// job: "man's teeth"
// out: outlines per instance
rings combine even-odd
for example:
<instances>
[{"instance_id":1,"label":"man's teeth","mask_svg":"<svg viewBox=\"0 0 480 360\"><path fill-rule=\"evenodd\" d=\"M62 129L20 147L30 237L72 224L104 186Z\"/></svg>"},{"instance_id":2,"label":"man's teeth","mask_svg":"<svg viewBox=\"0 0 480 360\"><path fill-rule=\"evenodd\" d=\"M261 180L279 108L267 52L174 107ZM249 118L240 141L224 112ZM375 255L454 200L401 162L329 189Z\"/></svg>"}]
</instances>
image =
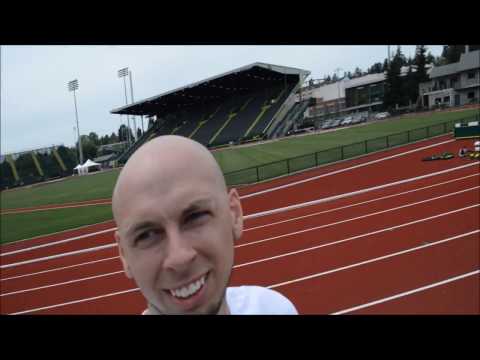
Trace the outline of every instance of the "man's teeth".
<instances>
[{"instance_id":1,"label":"man's teeth","mask_svg":"<svg viewBox=\"0 0 480 360\"><path fill-rule=\"evenodd\" d=\"M172 295L179 298L185 298L189 297L195 293L204 285L205 281L205 276L202 277L202 278L184 287L172 290L170 290L171 295Z\"/></svg>"}]
</instances>

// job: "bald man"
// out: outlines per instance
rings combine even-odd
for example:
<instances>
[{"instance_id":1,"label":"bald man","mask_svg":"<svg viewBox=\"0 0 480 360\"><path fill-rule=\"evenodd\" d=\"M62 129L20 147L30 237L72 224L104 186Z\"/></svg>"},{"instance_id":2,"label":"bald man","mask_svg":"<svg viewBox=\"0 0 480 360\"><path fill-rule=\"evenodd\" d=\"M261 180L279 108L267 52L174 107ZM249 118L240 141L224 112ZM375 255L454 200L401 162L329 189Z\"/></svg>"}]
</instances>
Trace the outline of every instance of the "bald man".
<instances>
[{"instance_id":1,"label":"bald man","mask_svg":"<svg viewBox=\"0 0 480 360\"><path fill-rule=\"evenodd\" d=\"M181 136L160 136L141 146L130 158L121 172L113 192L112 207L115 221L118 227L115 237L126 276L133 279L139 287L148 304L145 314L298 314L290 301L278 292L258 286L228 287L234 259L234 242L241 237L243 229L243 216L239 195L235 189L228 190L221 170L209 150L199 143Z\"/></svg>"}]
</instances>

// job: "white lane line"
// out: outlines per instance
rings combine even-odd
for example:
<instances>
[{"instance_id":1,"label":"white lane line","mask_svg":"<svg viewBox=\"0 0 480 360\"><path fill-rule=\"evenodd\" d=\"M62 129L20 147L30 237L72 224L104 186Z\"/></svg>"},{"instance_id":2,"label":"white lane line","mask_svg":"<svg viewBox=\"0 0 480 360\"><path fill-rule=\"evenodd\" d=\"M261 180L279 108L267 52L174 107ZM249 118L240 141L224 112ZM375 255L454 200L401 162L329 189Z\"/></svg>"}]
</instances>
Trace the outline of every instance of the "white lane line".
<instances>
[{"instance_id":1,"label":"white lane line","mask_svg":"<svg viewBox=\"0 0 480 360\"><path fill-rule=\"evenodd\" d=\"M137 291L140 289L138 288L132 288L134 289L130 289L122 291L111 293L104 295L73 301L68 302L61 304L54 305L42 307L34 309L27 310L14 313L9 314L11 315L17 315L35 312L43 310L46 310L59 307L75 304L90 301L97 300L103 298L110 297L123 294L132 292Z\"/></svg>"},{"instance_id":2,"label":"white lane line","mask_svg":"<svg viewBox=\"0 0 480 360\"><path fill-rule=\"evenodd\" d=\"M107 261L119 258L119 256L116 256L112 257L102 259L86 262L68 266L60 267L42 271L31 273L20 275L5 278L1 278L0 281L5 281L12 280L20 278L48 273L55 271L57 271L74 268L101 262L106 261Z\"/></svg>"},{"instance_id":3,"label":"white lane line","mask_svg":"<svg viewBox=\"0 0 480 360\"><path fill-rule=\"evenodd\" d=\"M60 231L47 234L35 236L34 237L18 240L16 240L13 242L6 243L1 245L0 248L1 249L17 243L30 241L31 240L35 240L39 238L41 238L48 237L67 232L71 232L77 230L95 226L111 222L113 222L113 220L107 220L102 222L91 224L85 225L74 228L63 230Z\"/></svg>"},{"instance_id":4,"label":"white lane line","mask_svg":"<svg viewBox=\"0 0 480 360\"><path fill-rule=\"evenodd\" d=\"M20 262L2 265L0 267L2 269L23 265L38 262L49 260L62 257L97 251L108 248L111 248L117 246L116 242L114 243L108 244L80 250L53 255L45 257L22 261Z\"/></svg>"},{"instance_id":5,"label":"white lane line","mask_svg":"<svg viewBox=\"0 0 480 360\"><path fill-rule=\"evenodd\" d=\"M408 291L374 301L353 307L346 309L330 314L331 315L340 315L344 314L369 307L390 301L423 291L436 287L449 283L460 280L464 278L479 274L480 270L476 270L468 273L453 277L434 283L424 286Z\"/></svg>"},{"instance_id":6,"label":"white lane line","mask_svg":"<svg viewBox=\"0 0 480 360\"><path fill-rule=\"evenodd\" d=\"M479 234L480 230L475 230L467 233L462 234L454 236L449 238L426 244L412 248L393 253L379 257L374 258L364 261L341 267L322 272L299 278L268 286L268 288L276 288L287 285L307 280L316 278L330 274L349 269L391 258L397 256L409 253L423 249L441 244L475 234Z\"/></svg>"},{"instance_id":7,"label":"white lane line","mask_svg":"<svg viewBox=\"0 0 480 360\"><path fill-rule=\"evenodd\" d=\"M316 230L329 226L331 226L346 222L395 210L403 207L414 206L411 204L407 204L399 207L365 215L355 218L344 220L334 223L322 225L290 233L280 235L239 245L235 245L234 248L249 246L273 240L280 238ZM32 263L44 261L66 256L74 255L87 252L97 251L105 248L118 246L116 242L113 243L80 250L48 256L47 257L37 258L20 262L2 265L1 264L0 269L8 268L22 265ZM468 207L441 214L407 223L407 225L429 220L474 207L480 206L480 204L475 204ZM443 197L455 195L457 193L453 193L430 199L421 201L413 204L416 204L434 200ZM384 230L379 230L368 234L373 234L403 226L407 226L404 223ZM459 191L458 193L473 190L471 189Z\"/></svg>"},{"instance_id":8,"label":"white lane line","mask_svg":"<svg viewBox=\"0 0 480 360\"><path fill-rule=\"evenodd\" d=\"M235 248L244 247L266 242L281 238L299 234L337 225L382 214L417 205L424 203L431 202L440 199L449 197L480 188L480 186L474 187L455 192L416 202L410 203L396 207L363 215L343 220L317 226L310 228L300 230L293 232L287 233L264 239L248 242L240 245L236 245Z\"/></svg>"},{"instance_id":9,"label":"white lane line","mask_svg":"<svg viewBox=\"0 0 480 360\"><path fill-rule=\"evenodd\" d=\"M333 273L363 265L373 262L382 260L407 253L419 250L423 248L429 247L450 241L478 233L480 232L480 230L476 230L470 232L458 235L442 240L417 247L412 248L380 257L357 263L342 267L296 279L268 286L268 288L274 288L284 286L293 283L299 282ZM52 305L44 307L26 310L10 314L13 315L23 314L65 306L78 303L91 301L107 297L123 294L128 292L139 291L139 288L135 288L124 291L116 292L89 298L81 299L64 303Z\"/></svg>"},{"instance_id":10,"label":"white lane line","mask_svg":"<svg viewBox=\"0 0 480 360\"><path fill-rule=\"evenodd\" d=\"M475 174L462 177L447 181L441 182L436 184L410 190L386 196L380 197L365 201L352 204L330 209L317 212L305 215L287 219L266 224L252 227L244 229L244 232L249 231L280 224L294 221L318 215L337 211L352 207L353 207L383 200L390 198L396 197L410 193L416 192L427 189L466 179L472 177L480 175L480 174Z\"/></svg>"},{"instance_id":11,"label":"white lane line","mask_svg":"<svg viewBox=\"0 0 480 360\"><path fill-rule=\"evenodd\" d=\"M118 271L87 277L71 280L64 282L47 285L42 286L34 288L25 289L7 293L0 294L0 297L15 295L17 294L29 292L36 291L48 288L61 286L74 283L90 280L98 278L110 276L122 273L125 271L121 270L119 271Z\"/></svg>"},{"instance_id":12,"label":"white lane line","mask_svg":"<svg viewBox=\"0 0 480 360\"><path fill-rule=\"evenodd\" d=\"M114 228L110 228L108 229L82 235L81 235L63 240L38 245L27 248L7 252L0 254L0 256L6 256L21 253L38 249L64 243L86 238L113 231L117 229L116 227Z\"/></svg>"},{"instance_id":13,"label":"white lane line","mask_svg":"<svg viewBox=\"0 0 480 360\"><path fill-rule=\"evenodd\" d=\"M241 264L235 265L234 268L238 268L251 265L258 263L269 261L289 256L311 251L325 247L336 245L354 240L389 231L419 223L434 219L440 217L467 210L475 207L479 207L480 204L475 204L465 208L459 209L430 217L417 220L411 222L398 225L388 228L382 229L367 233L358 235L348 238L336 241L298 250L277 255L267 258L256 260Z\"/></svg>"},{"instance_id":14,"label":"white lane line","mask_svg":"<svg viewBox=\"0 0 480 360\"><path fill-rule=\"evenodd\" d=\"M415 181L435 176L454 171L468 167L477 165L479 164L474 163L470 163L465 165L436 172L411 178L401 180L390 183L380 185L351 192L320 199L310 201L291 205L284 207L264 211L248 215L247 218L254 218L262 216L270 215L299 208L305 207L318 204L356 195L360 194L390 187Z\"/></svg>"},{"instance_id":15,"label":"white lane line","mask_svg":"<svg viewBox=\"0 0 480 360\"><path fill-rule=\"evenodd\" d=\"M16 214L28 213L35 212L53 210L59 209L74 208L90 206L105 205L111 205L111 201L109 202L101 202L85 204L59 206L47 208L42 208L26 210L11 210L3 212L0 213L1 215Z\"/></svg>"},{"instance_id":16,"label":"white lane line","mask_svg":"<svg viewBox=\"0 0 480 360\"><path fill-rule=\"evenodd\" d=\"M342 169L337 170L329 173L323 174L309 178L297 181L279 186L267 189L254 193L245 195L239 198L247 198L260 195L266 193L301 184L307 182L317 180L317 179L345 172L373 164L392 159L403 156L430 148L438 146L455 141L454 139L418 148L401 153L370 161L352 166Z\"/></svg>"},{"instance_id":17,"label":"white lane line","mask_svg":"<svg viewBox=\"0 0 480 360\"><path fill-rule=\"evenodd\" d=\"M478 165L475 163L471 163L466 165L465 165L437 172L417 177L402 180L392 183L385 184L370 188L363 189L356 191L333 196L302 203L265 211L244 216L245 220L262 216L266 216L280 212L283 212L314 205L360 194L380 189L414 181L462 169L474 165ZM108 229L71 238L68 238L64 240L55 241L40 245L4 253L0 253L0 257L17 253L24 252L44 247L54 246L54 245L80 239L87 237L94 236L103 232L114 231L118 228L114 227Z\"/></svg>"},{"instance_id":18,"label":"white lane line","mask_svg":"<svg viewBox=\"0 0 480 360\"><path fill-rule=\"evenodd\" d=\"M363 202L358 203L336 208L314 213L307 215L289 219L255 227L245 229L244 231L247 231L278 224L297 220L330 212L338 211L343 209L381 200L388 198L397 196L430 188L466 179L475 176L479 176L479 174L473 174L451 180L420 188L407 191L400 193L374 199ZM64 267L50 269L48 270L32 273L17 276L1 279L0 278L0 282L13 279L29 276L45 273L64 269L77 267L90 264L113 259L119 258L119 256L109 258L87 262ZM243 245L238 245L234 247L240 247ZM332 223L331 225L336 223Z\"/></svg>"}]
</instances>

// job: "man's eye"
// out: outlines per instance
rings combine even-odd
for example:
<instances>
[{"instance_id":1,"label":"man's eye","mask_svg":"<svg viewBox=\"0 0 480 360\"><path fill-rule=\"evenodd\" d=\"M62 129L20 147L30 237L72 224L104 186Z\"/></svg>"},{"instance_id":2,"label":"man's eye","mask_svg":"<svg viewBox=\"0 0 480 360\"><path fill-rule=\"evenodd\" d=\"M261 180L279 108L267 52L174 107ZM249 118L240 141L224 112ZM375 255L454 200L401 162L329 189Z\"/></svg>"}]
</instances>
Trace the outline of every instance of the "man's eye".
<instances>
[{"instance_id":1,"label":"man's eye","mask_svg":"<svg viewBox=\"0 0 480 360\"><path fill-rule=\"evenodd\" d=\"M150 230L143 232L136 237L134 241L135 246L139 245L141 246L145 246L152 242L158 235L158 234L159 233L154 230Z\"/></svg>"},{"instance_id":2,"label":"man's eye","mask_svg":"<svg viewBox=\"0 0 480 360\"><path fill-rule=\"evenodd\" d=\"M186 223L189 223L197 221L202 219L206 217L210 213L207 211L198 211L200 212L195 212L188 215L186 219Z\"/></svg>"}]
</instances>

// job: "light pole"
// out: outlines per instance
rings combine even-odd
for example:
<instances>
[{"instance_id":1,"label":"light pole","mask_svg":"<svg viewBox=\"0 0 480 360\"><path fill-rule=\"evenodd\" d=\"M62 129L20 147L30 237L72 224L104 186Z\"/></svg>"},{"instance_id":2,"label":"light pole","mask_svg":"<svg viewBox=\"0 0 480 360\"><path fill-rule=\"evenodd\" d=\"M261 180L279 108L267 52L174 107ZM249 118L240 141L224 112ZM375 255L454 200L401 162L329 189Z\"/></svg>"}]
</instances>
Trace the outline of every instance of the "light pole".
<instances>
[{"instance_id":1,"label":"light pole","mask_svg":"<svg viewBox=\"0 0 480 360\"><path fill-rule=\"evenodd\" d=\"M132 78L132 73L133 72L129 71L129 76L131 92L131 102L133 105L134 101L133 91ZM133 116L133 120L135 129L134 134L135 137L138 141L137 135L137 131L136 118L137 117ZM142 117L142 135L143 133L143 115Z\"/></svg>"},{"instance_id":2,"label":"light pole","mask_svg":"<svg viewBox=\"0 0 480 360\"><path fill-rule=\"evenodd\" d=\"M126 105L128 105L127 91L126 86L126 79L125 79L128 74L129 73L128 68L123 68L118 71L118 77L124 79L124 83L125 97ZM131 142L130 135L131 128L130 127L130 118L128 114L127 115L127 122L128 126L127 131L127 142L129 146Z\"/></svg>"},{"instance_id":3,"label":"light pole","mask_svg":"<svg viewBox=\"0 0 480 360\"><path fill-rule=\"evenodd\" d=\"M78 143L79 150L80 164L83 164L83 153L81 140L79 128L78 114L76 100L76 96L75 92L78 88L78 80L76 79L69 82L68 83L68 89L69 91L73 91L74 97L75 110L76 118L77 129Z\"/></svg>"},{"instance_id":4,"label":"light pole","mask_svg":"<svg viewBox=\"0 0 480 360\"><path fill-rule=\"evenodd\" d=\"M340 113L340 100L341 96L340 91L340 79L338 74L343 70L342 68L338 68L333 71L337 74L337 81L338 97L337 101L338 109L338 113Z\"/></svg>"}]
</instances>

